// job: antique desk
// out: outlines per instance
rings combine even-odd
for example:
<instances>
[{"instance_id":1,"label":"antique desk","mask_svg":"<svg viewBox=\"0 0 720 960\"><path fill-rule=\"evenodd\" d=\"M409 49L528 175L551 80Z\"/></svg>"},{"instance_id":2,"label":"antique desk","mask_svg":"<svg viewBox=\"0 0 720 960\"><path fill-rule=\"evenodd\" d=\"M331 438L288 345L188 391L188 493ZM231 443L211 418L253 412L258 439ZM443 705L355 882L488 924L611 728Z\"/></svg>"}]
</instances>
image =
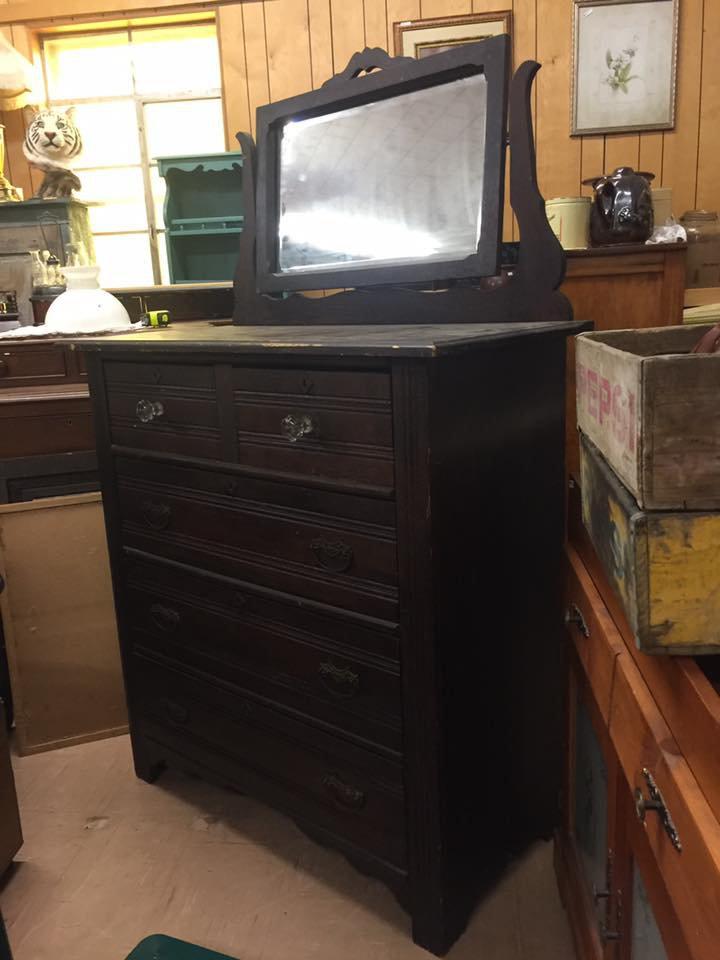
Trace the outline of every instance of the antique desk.
<instances>
[{"instance_id":1,"label":"antique desk","mask_svg":"<svg viewBox=\"0 0 720 960\"><path fill-rule=\"evenodd\" d=\"M463 927L478 892L498 874L509 854L556 825L561 755L561 658L560 575L563 518L564 378L566 338L582 325L571 323L260 328L192 325L83 343L94 405L99 460L136 770L151 781L167 762L235 786L270 802L393 888L411 911L415 940L434 951L444 952Z\"/></svg>"}]
</instances>

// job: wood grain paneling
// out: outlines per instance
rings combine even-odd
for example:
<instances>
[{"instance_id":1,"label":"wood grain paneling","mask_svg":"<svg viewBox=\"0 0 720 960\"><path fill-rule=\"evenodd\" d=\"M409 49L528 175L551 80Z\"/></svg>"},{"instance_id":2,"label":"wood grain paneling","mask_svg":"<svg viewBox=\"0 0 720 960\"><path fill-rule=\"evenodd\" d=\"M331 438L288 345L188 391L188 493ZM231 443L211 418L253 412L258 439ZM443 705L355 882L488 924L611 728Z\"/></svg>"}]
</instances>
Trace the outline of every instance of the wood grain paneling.
<instances>
[{"instance_id":1,"label":"wood grain paneling","mask_svg":"<svg viewBox=\"0 0 720 960\"><path fill-rule=\"evenodd\" d=\"M270 2L265 5L266 43L270 100L274 101L283 99L305 92L311 88L312 84L307 0L283 0L282 4Z\"/></svg>"},{"instance_id":2,"label":"wood grain paneling","mask_svg":"<svg viewBox=\"0 0 720 960\"><path fill-rule=\"evenodd\" d=\"M698 159L702 53L703 49L703 6L710 7L718 0L688 0L684 0L680 5L680 26L678 55L680 67L677 95L675 129L663 133L663 165L662 186L672 186L674 212L679 216L686 210L695 208ZM712 43L708 42L708 56L715 61L717 71L717 56ZM714 202L720 202L720 196Z\"/></svg>"},{"instance_id":3,"label":"wood grain paneling","mask_svg":"<svg viewBox=\"0 0 720 960\"><path fill-rule=\"evenodd\" d=\"M355 52L365 47L365 28L363 0L330 0L334 66L335 72L341 71Z\"/></svg>"},{"instance_id":4,"label":"wood grain paneling","mask_svg":"<svg viewBox=\"0 0 720 960\"><path fill-rule=\"evenodd\" d=\"M243 39L243 22L242 9L239 4L218 9L217 24L222 74L224 115L228 150L236 149L235 133L251 131L251 123L245 50Z\"/></svg>"},{"instance_id":5,"label":"wood grain paneling","mask_svg":"<svg viewBox=\"0 0 720 960\"><path fill-rule=\"evenodd\" d=\"M533 97L540 187L546 197L588 194L580 179L628 164L656 173L655 185L672 186L675 215L695 206L720 209L720 169L716 161L720 140L720 61L715 54L713 42L720 30L720 4L715 0L683 0L681 7L676 128L672 131L573 138L569 137L572 22L572 0L323 0L249 0L243 4L218 5L217 18L221 51L228 149L235 149L235 131L255 128L256 107L318 86L345 66L351 54L367 45L393 48L393 24L401 20L512 10L513 66L534 58L543 64ZM7 168L14 182L29 192L36 183L21 152L23 125L18 113L1 117L7 128ZM3 29L24 54L31 53L33 33L17 22ZM511 236L511 219L506 209L506 239Z\"/></svg>"},{"instance_id":6,"label":"wood grain paneling","mask_svg":"<svg viewBox=\"0 0 720 960\"><path fill-rule=\"evenodd\" d=\"M329 0L307 0L308 4L312 82L313 88L317 88L333 75L333 57L330 7Z\"/></svg>"},{"instance_id":7,"label":"wood grain paneling","mask_svg":"<svg viewBox=\"0 0 720 960\"><path fill-rule=\"evenodd\" d=\"M578 194L580 179L580 139L569 138L569 84L571 53L570 13L572 5L538 0L537 28L537 59L543 66L536 79L538 109L535 123L536 133L538 178L541 191L547 198Z\"/></svg>"}]
</instances>

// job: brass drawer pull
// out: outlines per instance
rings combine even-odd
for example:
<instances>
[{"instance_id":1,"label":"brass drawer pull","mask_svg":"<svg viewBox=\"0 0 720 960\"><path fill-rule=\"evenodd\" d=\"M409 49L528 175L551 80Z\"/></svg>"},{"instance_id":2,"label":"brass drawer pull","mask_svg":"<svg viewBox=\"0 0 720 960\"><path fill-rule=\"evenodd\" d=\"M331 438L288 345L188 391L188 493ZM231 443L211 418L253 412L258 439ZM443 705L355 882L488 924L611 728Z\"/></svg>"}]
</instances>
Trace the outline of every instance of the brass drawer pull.
<instances>
[{"instance_id":1,"label":"brass drawer pull","mask_svg":"<svg viewBox=\"0 0 720 960\"><path fill-rule=\"evenodd\" d=\"M574 624L585 639L590 637L590 631L583 615L580 609L576 604L571 603L565 613L564 621L567 626Z\"/></svg>"},{"instance_id":2,"label":"brass drawer pull","mask_svg":"<svg viewBox=\"0 0 720 960\"><path fill-rule=\"evenodd\" d=\"M136 413L138 420L143 423L148 423L164 415L165 412L163 403L159 401L152 401L145 399L140 399L136 406Z\"/></svg>"},{"instance_id":3,"label":"brass drawer pull","mask_svg":"<svg viewBox=\"0 0 720 960\"><path fill-rule=\"evenodd\" d=\"M155 530L159 531L165 529L170 523L172 511L169 505L146 500L141 502L141 511L143 518L148 526Z\"/></svg>"},{"instance_id":4,"label":"brass drawer pull","mask_svg":"<svg viewBox=\"0 0 720 960\"><path fill-rule=\"evenodd\" d=\"M180 615L177 610L158 603L153 603L150 608L150 611L153 622L160 630L170 633L175 631L180 623Z\"/></svg>"},{"instance_id":5,"label":"brass drawer pull","mask_svg":"<svg viewBox=\"0 0 720 960\"><path fill-rule=\"evenodd\" d=\"M318 673L323 686L334 696L340 698L352 698L359 692L360 680L359 675L350 669L338 667L330 661L324 661L319 664Z\"/></svg>"},{"instance_id":6,"label":"brass drawer pull","mask_svg":"<svg viewBox=\"0 0 720 960\"><path fill-rule=\"evenodd\" d=\"M324 568L335 573L343 573L349 569L353 561L353 550L351 546L341 541L329 541L321 537L313 540L309 546L317 562Z\"/></svg>"},{"instance_id":7,"label":"brass drawer pull","mask_svg":"<svg viewBox=\"0 0 720 960\"><path fill-rule=\"evenodd\" d=\"M190 717L190 711L186 706L168 698L163 698L160 702L162 710L168 720L177 724L186 724Z\"/></svg>"},{"instance_id":8,"label":"brass drawer pull","mask_svg":"<svg viewBox=\"0 0 720 960\"><path fill-rule=\"evenodd\" d=\"M642 773L648 788L649 799L644 796L641 788L635 788L635 804L637 816L644 824L647 811L657 812L660 817L661 823L673 846L678 852L682 852L682 845L679 835L663 797L651 773L647 768L643 768Z\"/></svg>"},{"instance_id":9,"label":"brass drawer pull","mask_svg":"<svg viewBox=\"0 0 720 960\"><path fill-rule=\"evenodd\" d=\"M358 810L364 807L366 800L366 793L358 788L347 783L334 773L328 773L323 776L322 783L326 790L336 802L345 807Z\"/></svg>"},{"instance_id":10,"label":"brass drawer pull","mask_svg":"<svg viewBox=\"0 0 720 960\"><path fill-rule=\"evenodd\" d=\"M311 416L304 414L288 414L281 420L281 430L283 435L289 442L294 443L306 437L313 436L317 436L317 427Z\"/></svg>"}]
</instances>

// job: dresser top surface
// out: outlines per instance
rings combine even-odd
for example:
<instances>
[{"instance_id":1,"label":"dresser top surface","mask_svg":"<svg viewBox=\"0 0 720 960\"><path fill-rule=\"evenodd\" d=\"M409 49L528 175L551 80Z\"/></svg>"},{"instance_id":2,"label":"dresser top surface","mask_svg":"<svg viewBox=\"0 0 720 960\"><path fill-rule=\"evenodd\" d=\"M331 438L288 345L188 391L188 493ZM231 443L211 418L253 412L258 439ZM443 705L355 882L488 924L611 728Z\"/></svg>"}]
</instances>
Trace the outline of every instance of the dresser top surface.
<instances>
[{"instance_id":1,"label":"dresser top surface","mask_svg":"<svg viewBox=\"0 0 720 960\"><path fill-rule=\"evenodd\" d=\"M476 349L516 338L573 335L589 328L588 324L576 321L527 323L404 325L249 326L229 325L219 326L204 322L178 324L165 329L87 339L76 342L82 350L109 353L131 351L135 353L191 350L195 353L262 354L301 354L327 356L406 357L432 357Z\"/></svg>"}]
</instances>

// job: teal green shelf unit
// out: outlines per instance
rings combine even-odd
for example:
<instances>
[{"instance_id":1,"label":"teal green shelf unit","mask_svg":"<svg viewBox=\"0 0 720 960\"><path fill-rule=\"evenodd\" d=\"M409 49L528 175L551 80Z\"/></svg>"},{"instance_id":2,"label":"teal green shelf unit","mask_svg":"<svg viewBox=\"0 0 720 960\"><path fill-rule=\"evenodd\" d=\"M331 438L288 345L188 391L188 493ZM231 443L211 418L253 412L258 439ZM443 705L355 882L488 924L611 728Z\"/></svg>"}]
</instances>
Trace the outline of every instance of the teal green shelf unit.
<instances>
[{"instance_id":1,"label":"teal green shelf unit","mask_svg":"<svg viewBox=\"0 0 720 960\"><path fill-rule=\"evenodd\" d=\"M237 151L224 153L165 157L157 157L159 174L167 181L164 216L170 283L232 281L237 261L239 235L243 229L242 188L243 155Z\"/></svg>"}]
</instances>

